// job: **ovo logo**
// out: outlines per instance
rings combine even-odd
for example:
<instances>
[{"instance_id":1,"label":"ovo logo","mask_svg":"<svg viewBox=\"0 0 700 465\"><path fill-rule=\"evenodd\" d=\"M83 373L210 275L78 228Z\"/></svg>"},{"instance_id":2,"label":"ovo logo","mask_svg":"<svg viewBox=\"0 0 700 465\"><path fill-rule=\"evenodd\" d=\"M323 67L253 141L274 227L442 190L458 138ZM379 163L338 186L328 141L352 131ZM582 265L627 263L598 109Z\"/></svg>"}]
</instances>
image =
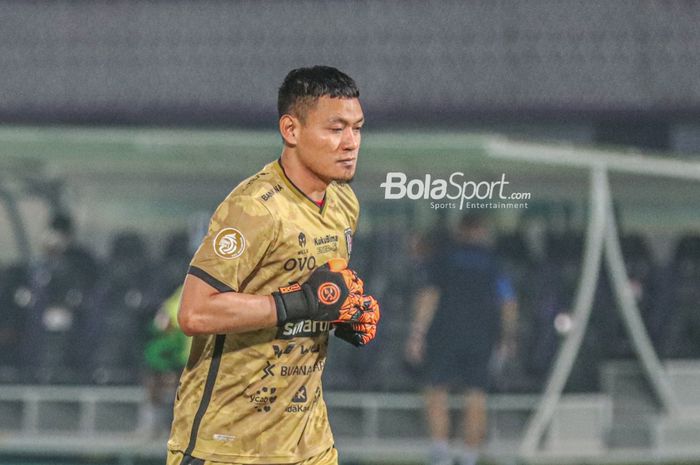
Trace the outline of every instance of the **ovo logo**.
<instances>
[{"instance_id":1,"label":"ovo logo","mask_svg":"<svg viewBox=\"0 0 700 465\"><path fill-rule=\"evenodd\" d=\"M341 292L339 287L335 284L331 282L326 282L321 285L318 289L317 294L320 302L326 305L331 305L335 303L339 300Z\"/></svg>"},{"instance_id":2,"label":"ovo logo","mask_svg":"<svg viewBox=\"0 0 700 465\"><path fill-rule=\"evenodd\" d=\"M234 228L224 228L216 235L213 246L216 254L223 259L232 259L241 255L244 250L247 242L241 232Z\"/></svg>"}]
</instances>

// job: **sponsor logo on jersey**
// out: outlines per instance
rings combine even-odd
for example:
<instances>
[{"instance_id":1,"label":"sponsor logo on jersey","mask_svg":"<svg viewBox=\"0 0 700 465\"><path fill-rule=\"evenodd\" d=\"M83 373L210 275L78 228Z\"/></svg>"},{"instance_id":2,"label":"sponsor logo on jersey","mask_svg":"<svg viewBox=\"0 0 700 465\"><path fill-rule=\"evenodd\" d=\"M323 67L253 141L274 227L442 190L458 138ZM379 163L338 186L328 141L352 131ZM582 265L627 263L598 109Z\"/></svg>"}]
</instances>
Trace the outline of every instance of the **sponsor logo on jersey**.
<instances>
[{"instance_id":1,"label":"sponsor logo on jersey","mask_svg":"<svg viewBox=\"0 0 700 465\"><path fill-rule=\"evenodd\" d=\"M305 233L301 231L297 237L297 240L300 248L297 252L298 257L299 256L305 256L309 254L309 249L305 246L307 246L307 238Z\"/></svg>"},{"instance_id":2,"label":"sponsor logo on jersey","mask_svg":"<svg viewBox=\"0 0 700 465\"><path fill-rule=\"evenodd\" d=\"M327 343L319 343L311 346L305 346L303 345L298 348L300 348L300 352L303 356L304 355L310 352L311 353L317 353L321 351L321 349L327 345Z\"/></svg>"},{"instance_id":3,"label":"sponsor logo on jersey","mask_svg":"<svg viewBox=\"0 0 700 465\"><path fill-rule=\"evenodd\" d=\"M273 345L273 349L275 357L279 358L283 355L287 355L293 352L296 347L297 346L293 343L289 343L283 350L280 346L276 345Z\"/></svg>"},{"instance_id":4,"label":"sponsor logo on jersey","mask_svg":"<svg viewBox=\"0 0 700 465\"><path fill-rule=\"evenodd\" d=\"M329 282L325 282L319 286L317 292L317 296L320 302L326 305L332 305L338 302L341 294L340 288L335 283Z\"/></svg>"},{"instance_id":5,"label":"sponsor logo on jersey","mask_svg":"<svg viewBox=\"0 0 700 465\"><path fill-rule=\"evenodd\" d=\"M263 375L261 379L265 379L269 376L275 376L275 374L272 370L276 365L271 363L270 361L266 361L266 365L267 364L265 368L263 368Z\"/></svg>"},{"instance_id":6,"label":"sponsor logo on jersey","mask_svg":"<svg viewBox=\"0 0 700 465\"><path fill-rule=\"evenodd\" d=\"M314 245L319 246L326 244L337 242L338 242L338 235L333 235L327 234L327 235L320 237L315 237L314 240Z\"/></svg>"},{"instance_id":7,"label":"sponsor logo on jersey","mask_svg":"<svg viewBox=\"0 0 700 465\"><path fill-rule=\"evenodd\" d=\"M313 255L309 257L296 257L290 258L284 263L283 267L285 271L292 271L297 270L301 271L308 270L310 271L316 268L316 259Z\"/></svg>"},{"instance_id":8,"label":"sponsor logo on jersey","mask_svg":"<svg viewBox=\"0 0 700 465\"><path fill-rule=\"evenodd\" d=\"M291 404L286 407L285 412L290 413L303 413L307 412L313 408L313 407L318 401L320 397L320 387L317 387L315 395L311 402L312 403L308 403L309 399L307 393L306 386L302 386L297 392L292 399Z\"/></svg>"},{"instance_id":9,"label":"sponsor logo on jersey","mask_svg":"<svg viewBox=\"0 0 700 465\"><path fill-rule=\"evenodd\" d=\"M328 332L330 329L331 323L328 321L300 320L301 321L288 322L279 328L277 335L277 339L290 339L296 337L309 337L319 335Z\"/></svg>"},{"instance_id":10,"label":"sponsor logo on jersey","mask_svg":"<svg viewBox=\"0 0 700 465\"><path fill-rule=\"evenodd\" d=\"M301 365L280 365L277 374L272 370L277 366L268 361L266 366L263 370L263 375L260 379L265 379L269 377L274 377L278 375L283 377L294 376L306 376L319 371L322 371L325 365L325 358L312 363Z\"/></svg>"},{"instance_id":11,"label":"sponsor logo on jersey","mask_svg":"<svg viewBox=\"0 0 700 465\"><path fill-rule=\"evenodd\" d=\"M279 292L283 294L294 292L301 291L301 285L298 283L293 283L291 285L279 288Z\"/></svg>"},{"instance_id":12,"label":"sponsor logo on jersey","mask_svg":"<svg viewBox=\"0 0 700 465\"><path fill-rule=\"evenodd\" d=\"M265 193L261 195L261 199L266 202L267 201L273 196L277 193L281 191L283 189L282 185L278 184L271 189Z\"/></svg>"},{"instance_id":13,"label":"sponsor logo on jersey","mask_svg":"<svg viewBox=\"0 0 700 465\"><path fill-rule=\"evenodd\" d=\"M298 346L294 343L289 343L286 347L282 348L281 346L275 344L272 346L275 357L278 359L285 355L288 355L292 353L298 348L302 356L308 353L317 353L321 351L325 344L321 343L310 345L298 345Z\"/></svg>"},{"instance_id":14,"label":"sponsor logo on jersey","mask_svg":"<svg viewBox=\"0 0 700 465\"><path fill-rule=\"evenodd\" d=\"M238 230L234 228L223 228L216 236L213 245L216 255L227 260L239 257L243 252L246 246L246 241L242 233Z\"/></svg>"},{"instance_id":15,"label":"sponsor logo on jersey","mask_svg":"<svg viewBox=\"0 0 700 465\"><path fill-rule=\"evenodd\" d=\"M285 412L290 413L304 413L310 410L311 409L311 405L289 405L285 410Z\"/></svg>"},{"instance_id":16,"label":"sponsor logo on jersey","mask_svg":"<svg viewBox=\"0 0 700 465\"><path fill-rule=\"evenodd\" d=\"M338 235L333 235L328 234L321 237L314 238L314 244L316 247L317 253L321 254L325 253L334 252L338 250Z\"/></svg>"},{"instance_id":17,"label":"sponsor logo on jersey","mask_svg":"<svg viewBox=\"0 0 700 465\"><path fill-rule=\"evenodd\" d=\"M276 403L277 397L276 393L277 389L274 387L263 387L257 390L252 394L246 394L249 399L249 401L253 406L257 412L270 412L272 404Z\"/></svg>"},{"instance_id":18,"label":"sponsor logo on jersey","mask_svg":"<svg viewBox=\"0 0 700 465\"><path fill-rule=\"evenodd\" d=\"M328 244L317 247L316 251L320 254L324 254L332 252L336 252L338 249L338 244L336 243L330 243L332 244Z\"/></svg>"},{"instance_id":19,"label":"sponsor logo on jersey","mask_svg":"<svg viewBox=\"0 0 700 465\"><path fill-rule=\"evenodd\" d=\"M325 364L325 360L318 360L316 362L304 365L283 365L279 367L279 375L283 377L294 376L306 376L319 371L323 370Z\"/></svg>"},{"instance_id":20,"label":"sponsor logo on jersey","mask_svg":"<svg viewBox=\"0 0 700 465\"><path fill-rule=\"evenodd\" d=\"M293 404L294 403L306 403L308 399L307 400L307 395L306 386L302 386L297 392L292 399Z\"/></svg>"}]
</instances>

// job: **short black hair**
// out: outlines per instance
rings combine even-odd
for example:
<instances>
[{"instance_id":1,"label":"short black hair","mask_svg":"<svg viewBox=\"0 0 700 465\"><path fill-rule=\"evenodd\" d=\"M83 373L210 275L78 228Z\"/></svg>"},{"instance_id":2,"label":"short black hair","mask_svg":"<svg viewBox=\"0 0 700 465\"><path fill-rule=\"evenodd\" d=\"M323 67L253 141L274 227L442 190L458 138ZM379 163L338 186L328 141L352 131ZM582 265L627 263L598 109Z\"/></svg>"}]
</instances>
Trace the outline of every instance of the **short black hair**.
<instances>
[{"instance_id":1,"label":"short black hair","mask_svg":"<svg viewBox=\"0 0 700 465\"><path fill-rule=\"evenodd\" d=\"M328 96L334 98L359 98L359 91L355 82L352 78L334 67L326 66L315 66L306 68L297 68L288 73L278 91L278 112L280 118L285 114L294 115L303 121L307 109L311 107L320 96Z\"/></svg>"}]
</instances>

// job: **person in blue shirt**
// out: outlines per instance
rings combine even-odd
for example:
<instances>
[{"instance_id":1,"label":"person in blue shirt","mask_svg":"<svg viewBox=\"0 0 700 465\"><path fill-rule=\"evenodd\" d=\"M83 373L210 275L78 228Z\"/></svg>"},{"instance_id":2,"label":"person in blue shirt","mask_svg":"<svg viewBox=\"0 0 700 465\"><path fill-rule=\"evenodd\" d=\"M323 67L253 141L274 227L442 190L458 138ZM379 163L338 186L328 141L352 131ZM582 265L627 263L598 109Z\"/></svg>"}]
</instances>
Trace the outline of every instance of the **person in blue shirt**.
<instances>
[{"instance_id":1,"label":"person in blue shirt","mask_svg":"<svg viewBox=\"0 0 700 465\"><path fill-rule=\"evenodd\" d=\"M486 435L487 417L486 398L489 376L489 362L495 349L500 350L502 356L514 351L517 320L517 299L510 280L506 277L496 254L491 246L491 235L485 215L470 213L462 217L455 235L445 237L433 247L432 255L424 265L424 286L418 290L415 301L415 312L406 348L406 358L411 364L423 366L428 382L425 390L426 414L432 442L431 465L448 465L454 462L448 442L450 434L448 395L451 390L457 390L465 394L464 425L464 444L457 456L458 465L475 465Z\"/></svg>"}]
</instances>

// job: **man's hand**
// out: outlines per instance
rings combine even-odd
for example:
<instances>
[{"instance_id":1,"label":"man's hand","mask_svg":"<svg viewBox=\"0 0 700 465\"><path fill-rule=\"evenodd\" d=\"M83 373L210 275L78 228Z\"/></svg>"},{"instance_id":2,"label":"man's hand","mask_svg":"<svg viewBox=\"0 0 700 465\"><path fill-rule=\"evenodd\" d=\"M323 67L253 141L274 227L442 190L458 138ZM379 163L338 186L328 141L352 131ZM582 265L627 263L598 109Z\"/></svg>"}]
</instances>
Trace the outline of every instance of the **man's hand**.
<instances>
[{"instance_id":1,"label":"man's hand","mask_svg":"<svg viewBox=\"0 0 700 465\"><path fill-rule=\"evenodd\" d=\"M410 331L406 343L404 350L404 355L407 362L414 367L418 367L424 362L426 349L426 336L432 322L440 296L440 290L435 286L431 285L419 289L414 299L414 313Z\"/></svg>"},{"instance_id":2,"label":"man's hand","mask_svg":"<svg viewBox=\"0 0 700 465\"><path fill-rule=\"evenodd\" d=\"M375 338L376 334L376 325L364 324L356 324L345 323L343 324L339 324L335 326L335 336L357 347L360 347L365 345Z\"/></svg>"},{"instance_id":3,"label":"man's hand","mask_svg":"<svg viewBox=\"0 0 700 465\"><path fill-rule=\"evenodd\" d=\"M331 322L336 323L358 323L374 325L378 324L380 317L380 310L379 305L375 298L369 295L358 295L348 300L353 306L344 306L340 311L338 317Z\"/></svg>"},{"instance_id":4,"label":"man's hand","mask_svg":"<svg viewBox=\"0 0 700 465\"><path fill-rule=\"evenodd\" d=\"M347 268L347 262L342 259L333 259L315 270L304 284L294 283L271 293L274 299L277 315L278 325L293 320L309 319L327 321L355 321L365 323L359 320L363 314L357 310L363 306L363 282L354 271Z\"/></svg>"},{"instance_id":5,"label":"man's hand","mask_svg":"<svg viewBox=\"0 0 700 465\"><path fill-rule=\"evenodd\" d=\"M364 346L376 337L376 328L380 318L380 310L378 302L371 296L363 295L361 306L351 309L351 311L344 312L345 319L339 319L334 321L335 325L335 335L340 338L356 346Z\"/></svg>"},{"instance_id":6,"label":"man's hand","mask_svg":"<svg viewBox=\"0 0 700 465\"><path fill-rule=\"evenodd\" d=\"M413 366L419 366L423 363L425 355L425 337L420 335L413 335L408 338L405 348L405 358L408 363Z\"/></svg>"},{"instance_id":7,"label":"man's hand","mask_svg":"<svg viewBox=\"0 0 700 465\"><path fill-rule=\"evenodd\" d=\"M272 294L275 302L279 326L289 320L307 319L331 321L334 325L336 336L356 346L364 346L376 337L376 327L380 318L380 308L378 302L371 295L364 295L364 284L354 271L347 268L347 261L340 259L333 259L326 264L314 271L307 281L301 285L295 283Z\"/></svg>"}]
</instances>

